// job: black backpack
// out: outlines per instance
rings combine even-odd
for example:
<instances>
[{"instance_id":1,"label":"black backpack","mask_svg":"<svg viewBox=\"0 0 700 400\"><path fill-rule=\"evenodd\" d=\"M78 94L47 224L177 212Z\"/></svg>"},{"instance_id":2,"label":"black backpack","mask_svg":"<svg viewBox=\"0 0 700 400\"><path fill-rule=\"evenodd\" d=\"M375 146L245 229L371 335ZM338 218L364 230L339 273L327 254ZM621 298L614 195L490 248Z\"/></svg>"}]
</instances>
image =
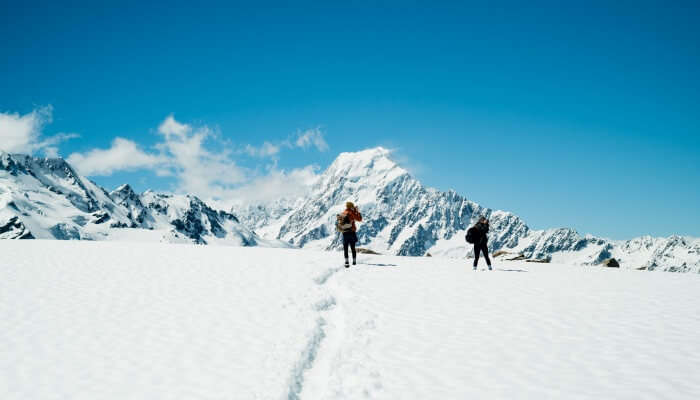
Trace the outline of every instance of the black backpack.
<instances>
[{"instance_id":1,"label":"black backpack","mask_svg":"<svg viewBox=\"0 0 700 400\"><path fill-rule=\"evenodd\" d=\"M469 228L466 234L465 239L468 243L473 244L474 244L478 237L479 233L476 227L473 227Z\"/></svg>"}]
</instances>

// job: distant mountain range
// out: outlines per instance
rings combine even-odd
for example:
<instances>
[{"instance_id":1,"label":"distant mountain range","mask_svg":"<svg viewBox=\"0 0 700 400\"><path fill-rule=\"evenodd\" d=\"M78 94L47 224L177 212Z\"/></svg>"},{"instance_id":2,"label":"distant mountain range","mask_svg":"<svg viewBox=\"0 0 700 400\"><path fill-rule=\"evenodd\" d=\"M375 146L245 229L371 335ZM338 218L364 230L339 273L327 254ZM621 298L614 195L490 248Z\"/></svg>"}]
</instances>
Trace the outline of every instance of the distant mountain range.
<instances>
[{"instance_id":1,"label":"distant mountain range","mask_svg":"<svg viewBox=\"0 0 700 400\"><path fill-rule=\"evenodd\" d=\"M390 152L380 147L354 153L342 153L302 197L281 199L272 202L237 206L232 210L218 210L193 195L162 194L149 191L137 195L128 184L109 192L77 173L65 160L58 158L47 159L0 152L0 239L31 239L132 240L247 246L292 247L330 250L340 248L340 239L334 228L335 217L344 207L346 201L353 201L364 215L358 231L360 246L384 254L462 258L473 253L464 239L466 230L482 215L490 219L489 249L502 254L497 260L517 257L541 261L551 260L582 265L598 265L614 257L623 268L688 272L700 272L700 239L678 236L655 238L647 236L625 241L617 241L582 235L571 229L532 230L515 214L483 207L452 191L444 192L425 187L390 158Z\"/></svg>"},{"instance_id":2,"label":"distant mountain range","mask_svg":"<svg viewBox=\"0 0 700 400\"><path fill-rule=\"evenodd\" d=\"M47 159L14 154L2 153L0 157L0 238L11 239L108 240L130 240L208 244L227 244L243 246L259 245L281 247L290 246L280 241L262 239L228 212L213 209L196 196L160 194L149 191L138 195L127 185L123 185L110 193L77 173L65 160L58 158Z\"/></svg>"}]
</instances>

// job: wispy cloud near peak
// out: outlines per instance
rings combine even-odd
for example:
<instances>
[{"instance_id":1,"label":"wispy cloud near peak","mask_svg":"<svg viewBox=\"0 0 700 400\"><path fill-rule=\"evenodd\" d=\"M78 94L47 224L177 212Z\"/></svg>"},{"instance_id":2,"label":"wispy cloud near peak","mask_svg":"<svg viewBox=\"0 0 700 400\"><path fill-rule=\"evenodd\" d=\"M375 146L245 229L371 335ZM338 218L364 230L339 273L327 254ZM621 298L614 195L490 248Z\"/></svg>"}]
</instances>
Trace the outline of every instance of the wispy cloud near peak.
<instances>
[{"instance_id":1,"label":"wispy cloud near peak","mask_svg":"<svg viewBox=\"0 0 700 400\"><path fill-rule=\"evenodd\" d=\"M142 169L154 171L157 176L167 176L174 179L173 191L196 194L205 198L226 199L272 199L303 193L308 183L315 179L317 167L311 165L287 171L276 168L278 157L283 149L305 149L314 148L320 151L326 151L328 146L323 137L323 132L318 128L301 131L281 141L265 141L259 146L247 145L235 148L231 143L222 141L215 131L205 125L198 126L178 121L171 113L156 127L160 140L150 149L141 148L136 142L123 138L115 138L108 149L93 149L83 153L73 153L67 159L82 173L88 175L110 175L117 171ZM260 168L245 168L238 164L236 157L247 157L255 159L272 158L274 163L265 167L262 174Z\"/></svg>"},{"instance_id":2,"label":"wispy cloud near peak","mask_svg":"<svg viewBox=\"0 0 700 400\"><path fill-rule=\"evenodd\" d=\"M117 137L113 141L109 149L92 149L84 154L76 153L72 153L66 160L77 168L83 174L92 176L109 175L116 171L124 170L147 169L155 167L163 163L166 159L156 154L149 154L145 152L134 142L127 139Z\"/></svg>"},{"instance_id":3,"label":"wispy cloud near peak","mask_svg":"<svg viewBox=\"0 0 700 400\"><path fill-rule=\"evenodd\" d=\"M60 133L56 135L48 137L42 137L42 131L44 126L52 122L53 107L50 105L38 108L29 113L22 115L18 113L4 113L0 112L0 149L13 153L23 153L32 154L38 151L43 151L47 156L54 157L58 155L56 145L61 142L79 136L75 134Z\"/></svg>"},{"instance_id":4,"label":"wispy cloud near peak","mask_svg":"<svg viewBox=\"0 0 700 400\"><path fill-rule=\"evenodd\" d=\"M295 144L298 147L306 149L313 146L319 151L323 152L327 151L329 147L323 136L323 133L320 128L312 128L314 129L309 129L298 134Z\"/></svg>"}]
</instances>

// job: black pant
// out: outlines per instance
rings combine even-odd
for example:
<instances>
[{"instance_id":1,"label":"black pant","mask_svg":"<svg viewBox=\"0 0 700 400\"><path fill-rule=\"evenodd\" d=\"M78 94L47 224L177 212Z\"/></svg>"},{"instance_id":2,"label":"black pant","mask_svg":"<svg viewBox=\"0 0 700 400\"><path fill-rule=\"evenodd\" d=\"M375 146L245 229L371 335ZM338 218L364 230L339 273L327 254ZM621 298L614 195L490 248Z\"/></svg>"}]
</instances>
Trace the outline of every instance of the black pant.
<instances>
[{"instance_id":1,"label":"black pant","mask_svg":"<svg viewBox=\"0 0 700 400\"><path fill-rule=\"evenodd\" d=\"M351 243L345 242L343 246L344 248L344 255L345 259L348 259L348 246L350 246L352 253L353 260L357 259L356 258L356 251L355 244L356 243L352 242Z\"/></svg>"},{"instance_id":2,"label":"black pant","mask_svg":"<svg viewBox=\"0 0 700 400\"><path fill-rule=\"evenodd\" d=\"M348 247L349 245L352 251L353 260L357 259L356 258L356 250L355 245L357 241L357 236L355 232L349 231L351 232L343 232L343 241L344 255L345 259L348 259Z\"/></svg>"},{"instance_id":3,"label":"black pant","mask_svg":"<svg viewBox=\"0 0 700 400\"><path fill-rule=\"evenodd\" d=\"M484 257L486 260L488 266L492 266L488 255L487 241L484 241L477 244L476 242L474 245L474 251L475 257L473 265L475 267L478 265L479 255L480 252L482 252Z\"/></svg>"}]
</instances>

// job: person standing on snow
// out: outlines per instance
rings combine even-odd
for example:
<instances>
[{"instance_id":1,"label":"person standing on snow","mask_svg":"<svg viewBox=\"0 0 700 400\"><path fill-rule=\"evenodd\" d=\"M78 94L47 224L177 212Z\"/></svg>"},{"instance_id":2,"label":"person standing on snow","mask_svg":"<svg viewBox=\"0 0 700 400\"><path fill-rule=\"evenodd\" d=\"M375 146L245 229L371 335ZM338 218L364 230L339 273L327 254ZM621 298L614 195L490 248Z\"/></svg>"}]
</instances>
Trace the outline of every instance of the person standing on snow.
<instances>
[{"instance_id":1,"label":"person standing on snow","mask_svg":"<svg viewBox=\"0 0 700 400\"><path fill-rule=\"evenodd\" d=\"M358 240L356 233L357 228L356 227L355 222L361 222L362 218L361 214L352 202L346 202L346 208L342 213L338 215L337 227L338 231L342 233L343 237L343 243L345 263L345 267L349 268L348 246L351 248L353 260L352 264L356 266L356 250L355 245Z\"/></svg>"},{"instance_id":2,"label":"person standing on snow","mask_svg":"<svg viewBox=\"0 0 700 400\"><path fill-rule=\"evenodd\" d=\"M489 270L492 270L491 263L488 254L488 245L487 247L488 240L489 222L486 218L482 216L479 220L475 226L477 235L474 241L474 253L475 257L473 265L473 269L477 271L477 267L479 259L479 253L482 252L487 264Z\"/></svg>"}]
</instances>

